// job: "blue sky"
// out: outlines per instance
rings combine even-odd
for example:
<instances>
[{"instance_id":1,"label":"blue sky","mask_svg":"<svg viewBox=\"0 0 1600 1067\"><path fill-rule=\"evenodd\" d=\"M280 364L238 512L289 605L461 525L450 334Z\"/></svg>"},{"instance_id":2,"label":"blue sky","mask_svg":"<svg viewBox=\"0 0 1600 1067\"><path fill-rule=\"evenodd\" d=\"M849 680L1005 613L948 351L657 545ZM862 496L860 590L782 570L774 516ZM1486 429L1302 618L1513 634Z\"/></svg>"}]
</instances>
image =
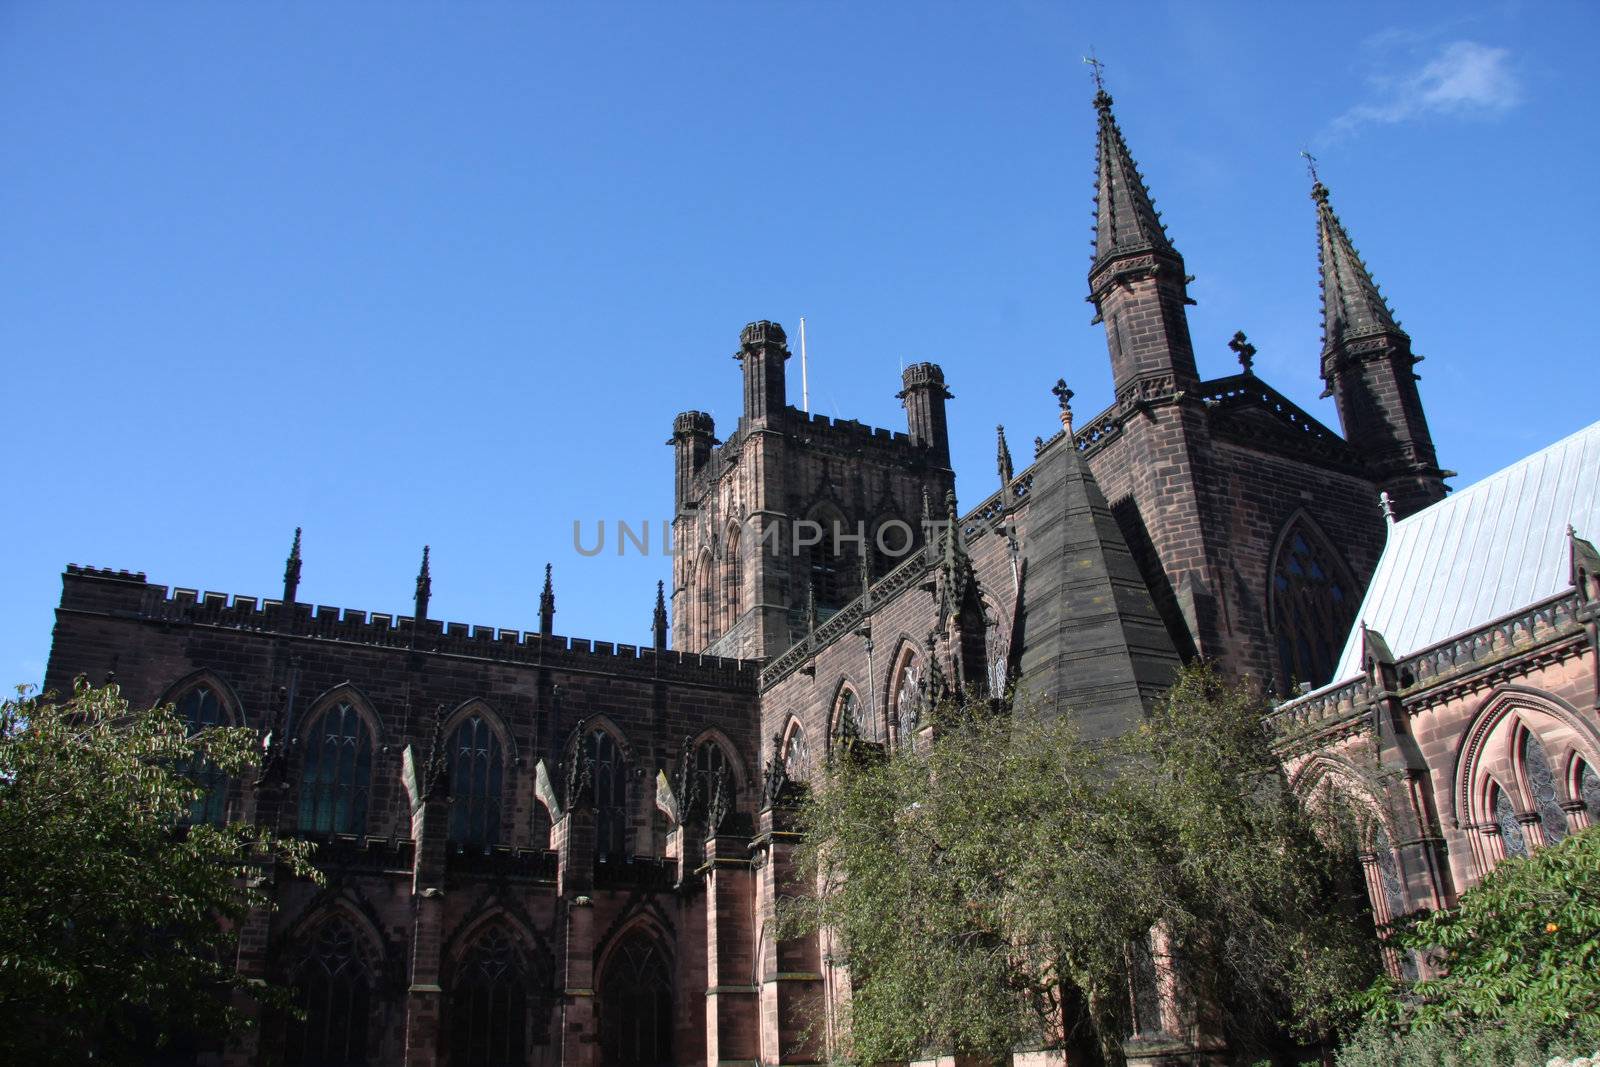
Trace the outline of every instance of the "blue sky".
<instances>
[{"instance_id":1,"label":"blue sky","mask_svg":"<svg viewBox=\"0 0 1600 1067\"><path fill-rule=\"evenodd\" d=\"M1085 302L1095 113L1082 53L1096 48L1132 149L1195 279L1190 322L1203 374L1233 370L1227 339L1242 327L1258 347L1257 371L1324 421L1337 422L1320 386L1314 218L1299 149L1311 146L1340 213L1426 361L1422 391L1441 460L1467 483L1592 420L1597 81L1592 54L1600 10L1589 4L1301 5L942 3L87 5L37 2L0 5L0 220L0 346L7 402L0 433L9 516L0 539L10 597L0 624L0 680L41 678L64 563L144 569L158 583L276 596L293 527L306 527L302 600L404 613L423 543L433 545L434 616L501 627L533 627L544 561L555 562L560 633L642 642L664 557L579 556L572 524L670 515L672 414L700 407L730 430L738 414L737 330L749 319L808 320L814 410L903 429L896 391L903 362L940 361L957 396L950 409L959 491L970 505L993 486L993 425L1004 421L1019 454L1054 422L1050 384L1065 375L1087 414L1110 402L1104 339Z\"/></svg>"}]
</instances>

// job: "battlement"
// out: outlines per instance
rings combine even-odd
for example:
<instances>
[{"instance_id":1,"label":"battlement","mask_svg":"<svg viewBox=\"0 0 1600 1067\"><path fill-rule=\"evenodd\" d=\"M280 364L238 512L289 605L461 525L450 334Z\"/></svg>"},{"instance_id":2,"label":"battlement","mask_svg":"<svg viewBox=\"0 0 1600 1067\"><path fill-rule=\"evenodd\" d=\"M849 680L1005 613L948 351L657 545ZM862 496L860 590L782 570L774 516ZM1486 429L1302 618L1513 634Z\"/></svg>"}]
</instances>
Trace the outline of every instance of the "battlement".
<instances>
[{"instance_id":1,"label":"battlement","mask_svg":"<svg viewBox=\"0 0 1600 1067\"><path fill-rule=\"evenodd\" d=\"M750 661L674 651L657 652L650 647L437 620L298 602L286 605L280 600L148 583L143 573L72 565L64 572L61 610L106 615L173 626L201 626L374 646L421 653L462 656L506 662L738 688L755 689L759 665Z\"/></svg>"},{"instance_id":2,"label":"battlement","mask_svg":"<svg viewBox=\"0 0 1600 1067\"><path fill-rule=\"evenodd\" d=\"M826 415L813 412L809 413L791 407L787 410L795 431L815 435L820 434L837 440L884 445L901 448L912 448L914 443L906 432L871 426L854 419L833 419Z\"/></svg>"}]
</instances>

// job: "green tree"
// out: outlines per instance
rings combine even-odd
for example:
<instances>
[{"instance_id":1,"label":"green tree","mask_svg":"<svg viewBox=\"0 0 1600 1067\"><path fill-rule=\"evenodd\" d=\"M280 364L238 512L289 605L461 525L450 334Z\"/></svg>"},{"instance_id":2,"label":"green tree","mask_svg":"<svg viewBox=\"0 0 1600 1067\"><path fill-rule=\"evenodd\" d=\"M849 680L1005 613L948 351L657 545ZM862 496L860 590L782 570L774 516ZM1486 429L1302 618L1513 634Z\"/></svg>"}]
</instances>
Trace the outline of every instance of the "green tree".
<instances>
[{"instance_id":1,"label":"green tree","mask_svg":"<svg viewBox=\"0 0 1600 1067\"><path fill-rule=\"evenodd\" d=\"M779 915L786 933L833 930L854 983L843 1055L857 1062L909 1059L935 1050L994 1057L1027 1042L1075 1046L1112 1064L1121 1061L1139 986L1151 976L1139 962L1159 929L1207 1026L1241 1051L1262 1052L1333 1032L1343 999L1372 980L1378 965L1372 922L1340 887L1341 857L1323 846L1287 785L1261 725L1264 706L1255 694L1197 666L1186 670L1148 719L1122 739L1089 742L1064 718L992 714L981 700L940 709L935 740L872 759L835 758L800 808L802 881L819 889L785 901Z\"/></svg>"},{"instance_id":2,"label":"green tree","mask_svg":"<svg viewBox=\"0 0 1600 1067\"><path fill-rule=\"evenodd\" d=\"M1591 1052L1600 1047L1600 828L1593 827L1524 858L1507 858L1476 886L1462 893L1455 909L1418 915L1396 924L1391 944L1430 958L1432 976L1411 985L1382 977L1364 994L1368 1022L1341 1063L1361 1063L1370 1049L1451 1048L1461 1064L1512 1062L1503 1049L1514 1043L1530 1063L1546 1054Z\"/></svg>"},{"instance_id":3,"label":"green tree","mask_svg":"<svg viewBox=\"0 0 1600 1067\"><path fill-rule=\"evenodd\" d=\"M209 765L230 774L244 773L260 753L255 735L247 729L208 729L193 737L171 707L131 709L114 685L96 689L80 684L69 701L20 698L0 705L0 1060L21 1063L127 1062L145 1048L183 1034L222 1034L241 1023L236 991L273 999L273 991L247 986L235 972L236 926L250 907L269 903L252 881L264 865L282 861L298 874L314 877L305 844L282 841L249 825L186 825L191 806L204 794L193 769Z\"/></svg>"}]
</instances>

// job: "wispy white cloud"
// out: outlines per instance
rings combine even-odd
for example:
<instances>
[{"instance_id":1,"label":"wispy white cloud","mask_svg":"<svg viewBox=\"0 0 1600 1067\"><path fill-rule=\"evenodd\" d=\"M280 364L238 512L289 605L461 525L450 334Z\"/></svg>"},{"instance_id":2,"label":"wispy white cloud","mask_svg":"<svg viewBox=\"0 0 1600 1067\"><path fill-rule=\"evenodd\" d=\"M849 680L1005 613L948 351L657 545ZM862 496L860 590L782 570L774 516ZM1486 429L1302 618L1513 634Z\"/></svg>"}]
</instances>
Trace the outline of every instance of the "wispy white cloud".
<instances>
[{"instance_id":1,"label":"wispy white cloud","mask_svg":"<svg viewBox=\"0 0 1600 1067\"><path fill-rule=\"evenodd\" d=\"M1347 134L1366 124L1393 124L1431 116L1466 118L1491 117L1506 113L1522 101L1522 86L1511 64L1510 50L1458 39L1442 45L1417 67L1401 74L1373 75L1369 80L1371 97L1340 115L1331 123L1330 134ZM1380 41L1368 42L1386 53L1408 43L1405 36L1390 34Z\"/></svg>"}]
</instances>

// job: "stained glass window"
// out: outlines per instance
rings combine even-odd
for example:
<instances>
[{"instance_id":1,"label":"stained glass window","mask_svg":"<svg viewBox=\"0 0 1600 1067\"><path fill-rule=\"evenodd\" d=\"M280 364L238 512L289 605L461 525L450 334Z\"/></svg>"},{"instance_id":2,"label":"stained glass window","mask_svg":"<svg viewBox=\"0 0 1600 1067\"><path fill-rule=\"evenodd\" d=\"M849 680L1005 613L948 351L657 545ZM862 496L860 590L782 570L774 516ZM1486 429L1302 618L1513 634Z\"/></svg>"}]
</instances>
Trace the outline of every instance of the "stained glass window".
<instances>
[{"instance_id":1,"label":"stained glass window","mask_svg":"<svg viewBox=\"0 0 1600 1067\"><path fill-rule=\"evenodd\" d=\"M1505 857L1523 857L1527 855L1527 848L1525 839L1506 791L1495 785L1494 789L1493 814L1501 833Z\"/></svg>"},{"instance_id":2,"label":"stained glass window","mask_svg":"<svg viewBox=\"0 0 1600 1067\"><path fill-rule=\"evenodd\" d=\"M1553 774L1544 749L1540 741L1530 733L1524 739L1523 751L1525 772L1545 840L1552 845L1565 838L1567 831L1567 818L1557 799Z\"/></svg>"},{"instance_id":3,"label":"stained glass window","mask_svg":"<svg viewBox=\"0 0 1600 1067\"><path fill-rule=\"evenodd\" d=\"M1407 914L1401 873L1396 853L1386 828L1380 822L1374 834L1373 849L1376 858L1388 921L1392 922Z\"/></svg>"},{"instance_id":4,"label":"stained glass window","mask_svg":"<svg viewBox=\"0 0 1600 1067\"><path fill-rule=\"evenodd\" d=\"M810 782L812 771L812 759L808 749L804 730L797 727L790 736L786 747L785 760L788 777L794 781L805 783Z\"/></svg>"},{"instance_id":5,"label":"stained glass window","mask_svg":"<svg viewBox=\"0 0 1600 1067\"><path fill-rule=\"evenodd\" d=\"M529 986L519 951L507 932L497 929L483 936L463 960L452 985L448 1007L449 1063L454 1067L522 1067L527 1062Z\"/></svg>"},{"instance_id":6,"label":"stained glass window","mask_svg":"<svg viewBox=\"0 0 1600 1067\"><path fill-rule=\"evenodd\" d=\"M916 660L908 658L901 668L895 690L895 707L897 734L902 743L909 743L920 723L921 715L921 702L920 675Z\"/></svg>"},{"instance_id":7,"label":"stained glass window","mask_svg":"<svg viewBox=\"0 0 1600 1067\"><path fill-rule=\"evenodd\" d=\"M1585 762L1582 767L1579 778L1579 793L1589 811L1591 819L1591 824L1600 824L1600 774L1596 773L1592 766Z\"/></svg>"},{"instance_id":8,"label":"stained glass window","mask_svg":"<svg viewBox=\"0 0 1600 1067\"><path fill-rule=\"evenodd\" d=\"M189 777L206 792L191 803L187 821L193 824L221 825L225 820L225 810L230 784L228 776L197 753L191 760L187 770ZM191 737L208 728L228 725L226 714L216 693L207 686L199 686L190 690L178 701L177 712L184 719Z\"/></svg>"},{"instance_id":9,"label":"stained glass window","mask_svg":"<svg viewBox=\"0 0 1600 1067\"><path fill-rule=\"evenodd\" d=\"M365 830L372 768L372 739L365 723L354 707L347 703L340 703L326 711L306 734L307 746L300 791L300 830L313 832L361 835Z\"/></svg>"},{"instance_id":10,"label":"stained glass window","mask_svg":"<svg viewBox=\"0 0 1600 1067\"><path fill-rule=\"evenodd\" d=\"M500 826L503 762L500 741L482 716L472 715L458 725L447 740L447 751L449 755L451 796L449 839L452 843L477 847L497 844Z\"/></svg>"},{"instance_id":11,"label":"stained glass window","mask_svg":"<svg viewBox=\"0 0 1600 1067\"><path fill-rule=\"evenodd\" d=\"M1273 572L1273 622L1278 644L1280 691L1287 696L1300 682L1318 686L1330 681L1354 620L1355 604L1342 576L1345 568L1337 564L1331 551L1299 521L1288 532L1279 549Z\"/></svg>"},{"instance_id":12,"label":"stained glass window","mask_svg":"<svg viewBox=\"0 0 1600 1067\"><path fill-rule=\"evenodd\" d=\"M348 921L335 918L320 926L312 947L293 978L294 1002L304 1017L290 1020L286 1044L286 1063L294 1067L348 1067L370 1063L367 1040L371 978L358 952L358 934Z\"/></svg>"},{"instance_id":13,"label":"stained glass window","mask_svg":"<svg viewBox=\"0 0 1600 1067\"><path fill-rule=\"evenodd\" d=\"M834 731L836 736L862 736L863 732L858 712L856 695L853 690L846 688L840 692L834 718Z\"/></svg>"},{"instance_id":14,"label":"stained glass window","mask_svg":"<svg viewBox=\"0 0 1600 1067\"><path fill-rule=\"evenodd\" d=\"M626 856L627 806L626 764L614 738L606 730L595 730L588 736L586 756L590 762L595 802L597 856L620 858Z\"/></svg>"},{"instance_id":15,"label":"stained glass window","mask_svg":"<svg viewBox=\"0 0 1600 1067\"><path fill-rule=\"evenodd\" d=\"M672 1024L671 987L666 961L657 943L637 933L619 946L608 958L598 989L598 1024L601 1047L601 1062L608 1067L660 1067L671 1062L671 1042Z\"/></svg>"}]
</instances>

